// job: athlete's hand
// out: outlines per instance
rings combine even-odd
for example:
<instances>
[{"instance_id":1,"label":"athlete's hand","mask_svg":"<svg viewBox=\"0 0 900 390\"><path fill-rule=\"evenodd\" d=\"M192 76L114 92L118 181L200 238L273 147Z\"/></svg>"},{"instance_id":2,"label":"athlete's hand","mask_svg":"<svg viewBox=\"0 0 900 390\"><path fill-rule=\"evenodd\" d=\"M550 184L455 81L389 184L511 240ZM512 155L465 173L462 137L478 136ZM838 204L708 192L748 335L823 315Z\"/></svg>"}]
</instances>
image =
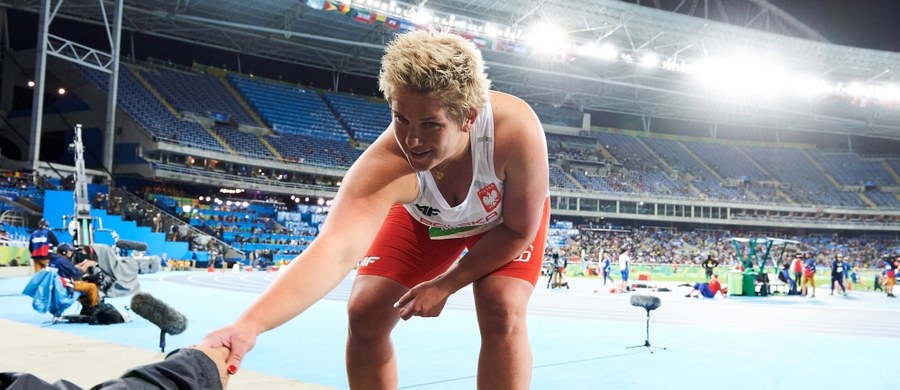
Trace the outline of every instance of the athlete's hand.
<instances>
[{"instance_id":1,"label":"athlete's hand","mask_svg":"<svg viewBox=\"0 0 900 390\"><path fill-rule=\"evenodd\" d=\"M223 389L226 389L229 376L227 368L227 359L229 355L229 350L224 347L213 348L201 345L186 347L188 349L196 349L202 352L216 364L217 370Z\"/></svg>"},{"instance_id":2,"label":"athlete's hand","mask_svg":"<svg viewBox=\"0 0 900 390\"><path fill-rule=\"evenodd\" d=\"M402 320L409 320L412 316L429 317L437 317L442 311L451 292L446 288L442 286L435 280L431 280L419 284L411 289L398 300L393 306L399 310Z\"/></svg>"},{"instance_id":3,"label":"athlete's hand","mask_svg":"<svg viewBox=\"0 0 900 390\"><path fill-rule=\"evenodd\" d=\"M239 323L235 323L224 328L219 329L208 334L198 345L213 348L224 347L228 349L229 353L226 360L226 369L229 374L234 375L237 371L246 353L252 349L255 344L256 338L256 332L249 326L243 325Z\"/></svg>"}]
</instances>

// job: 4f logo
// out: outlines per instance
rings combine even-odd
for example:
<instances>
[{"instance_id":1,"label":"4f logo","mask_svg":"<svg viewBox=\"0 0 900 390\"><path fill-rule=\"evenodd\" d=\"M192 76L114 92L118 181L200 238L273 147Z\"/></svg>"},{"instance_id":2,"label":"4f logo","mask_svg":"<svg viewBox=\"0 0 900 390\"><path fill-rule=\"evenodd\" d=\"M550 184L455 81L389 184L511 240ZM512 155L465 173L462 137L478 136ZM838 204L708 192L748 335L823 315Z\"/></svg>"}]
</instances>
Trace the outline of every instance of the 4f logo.
<instances>
[{"instance_id":1,"label":"4f logo","mask_svg":"<svg viewBox=\"0 0 900 390\"><path fill-rule=\"evenodd\" d=\"M440 210L426 205L423 205L415 204L415 207L424 215L430 217L436 216L436 215L440 214Z\"/></svg>"},{"instance_id":2,"label":"4f logo","mask_svg":"<svg viewBox=\"0 0 900 390\"><path fill-rule=\"evenodd\" d=\"M367 256L358 263L359 266L362 267L366 266L380 259L380 257L376 256Z\"/></svg>"}]
</instances>

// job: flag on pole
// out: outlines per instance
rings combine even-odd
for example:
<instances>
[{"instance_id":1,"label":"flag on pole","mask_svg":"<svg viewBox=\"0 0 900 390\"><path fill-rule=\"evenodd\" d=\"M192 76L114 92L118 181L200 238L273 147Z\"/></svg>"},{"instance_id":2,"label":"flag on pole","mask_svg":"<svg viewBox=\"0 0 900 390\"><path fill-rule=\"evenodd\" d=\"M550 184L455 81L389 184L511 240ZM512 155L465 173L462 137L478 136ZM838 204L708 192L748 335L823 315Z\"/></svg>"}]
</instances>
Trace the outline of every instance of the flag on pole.
<instances>
[{"instance_id":1,"label":"flag on pole","mask_svg":"<svg viewBox=\"0 0 900 390\"><path fill-rule=\"evenodd\" d=\"M370 11L359 9L354 9L355 12L352 17L359 22L370 24L374 23L374 17Z\"/></svg>"},{"instance_id":2,"label":"flag on pole","mask_svg":"<svg viewBox=\"0 0 900 390\"><path fill-rule=\"evenodd\" d=\"M395 30L399 29L401 22L401 20L391 17L387 17L384 22L385 25L394 30Z\"/></svg>"}]
</instances>

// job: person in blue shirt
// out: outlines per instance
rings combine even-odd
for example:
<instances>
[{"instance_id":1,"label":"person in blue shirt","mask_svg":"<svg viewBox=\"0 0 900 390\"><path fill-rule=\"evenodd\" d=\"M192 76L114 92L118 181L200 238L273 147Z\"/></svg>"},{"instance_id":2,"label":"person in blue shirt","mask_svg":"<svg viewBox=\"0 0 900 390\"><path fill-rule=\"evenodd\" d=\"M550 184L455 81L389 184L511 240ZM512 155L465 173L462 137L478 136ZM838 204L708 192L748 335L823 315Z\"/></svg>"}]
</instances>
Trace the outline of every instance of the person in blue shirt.
<instances>
[{"instance_id":1,"label":"person in blue shirt","mask_svg":"<svg viewBox=\"0 0 900 390\"><path fill-rule=\"evenodd\" d=\"M57 269L58 274L63 280L63 285L74 290L83 293L79 300L82 305L82 309L81 314L88 314L93 312L97 307L99 303L99 291L96 284L88 282L82 280L83 271L74 265L70 259L74 252L74 248L67 243L63 243L59 245L57 254L51 254L48 266Z\"/></svg>"},{"instance_id":2,"label":"person in blue shirt","mask_svg":"<svg viewBox=\"0 0 900 390\"><path fill-rule=\"evenodd\" d=\"M609 253L603 253L602 274L604 279L603 282L604 287L606 284L606 280L609 279L610 283L615 284L610 272L611 270L611 261Z\"/></svg>"}]
</instances>

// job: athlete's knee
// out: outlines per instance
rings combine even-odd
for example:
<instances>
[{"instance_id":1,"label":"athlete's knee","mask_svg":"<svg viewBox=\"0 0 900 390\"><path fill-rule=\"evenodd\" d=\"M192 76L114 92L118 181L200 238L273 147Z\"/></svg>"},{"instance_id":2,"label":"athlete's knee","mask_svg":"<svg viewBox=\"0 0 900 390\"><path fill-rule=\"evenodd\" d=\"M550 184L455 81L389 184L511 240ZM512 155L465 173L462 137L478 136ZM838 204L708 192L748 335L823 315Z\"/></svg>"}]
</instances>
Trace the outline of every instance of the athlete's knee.
<instances>
[{"instance_id":1,"label":"athlete's knee","mask_svg":"<svg viewBox=\"0 0 900 390\"><path fill-rule=\"evenodd\" d=\"M504 307L488 310L479 316L480 329L483 337L491 336L492 337L505 337L523 332L525 328L525 316L523 312L510 307Z\"/></svg>"},{"instance_id":2,"label":"athlete's knee","mask_svg":"<svg viewBox=\"0 0 900 390\"><path fill-rule=\"evenodd\" d=\"M398 314L392 313L393 309L389 307L386 309L381 309L373 307L375 305L367 305L363 303L355 303L352 300L348 306L348 329L351 337L361 338L383 337L389 333L397 322Z\"/></svg>"}]
</instances>

